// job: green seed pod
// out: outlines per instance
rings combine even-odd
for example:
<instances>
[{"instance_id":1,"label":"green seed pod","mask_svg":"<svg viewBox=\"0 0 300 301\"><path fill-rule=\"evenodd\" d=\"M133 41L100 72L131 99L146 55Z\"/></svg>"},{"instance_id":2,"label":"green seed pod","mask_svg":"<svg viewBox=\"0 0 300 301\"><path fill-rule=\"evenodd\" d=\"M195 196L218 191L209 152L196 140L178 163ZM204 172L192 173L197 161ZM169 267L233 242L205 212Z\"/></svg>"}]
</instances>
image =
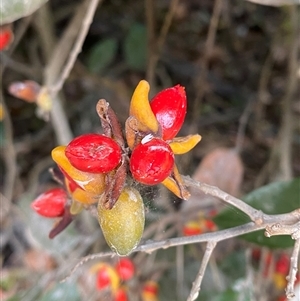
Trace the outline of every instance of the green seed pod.
<instances>
[{"instance_id":1,"label":"green seed pod","mask_svg":"<svg viewBox=\"0 0 300 301\"><path fill-rule=\"evenodd\" d=\"M98 206L98 220L106 241L112 250L121 256L126 256L137 246L142 236L144 228L145 219L144 206L142 198L139 192L134 188L127 186L123 190L118 200L112 209L105 209L100 199Z\"/></svg>"}]
</instances>

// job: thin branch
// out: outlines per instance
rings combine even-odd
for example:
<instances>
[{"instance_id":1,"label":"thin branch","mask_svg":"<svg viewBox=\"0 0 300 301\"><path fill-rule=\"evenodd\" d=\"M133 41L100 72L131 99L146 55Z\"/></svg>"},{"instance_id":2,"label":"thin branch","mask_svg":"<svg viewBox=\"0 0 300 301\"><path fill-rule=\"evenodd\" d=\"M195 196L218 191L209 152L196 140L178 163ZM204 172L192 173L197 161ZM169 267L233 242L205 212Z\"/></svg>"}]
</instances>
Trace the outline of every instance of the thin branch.
<instances>
[{"instance_id":1,"label":"thin branch","mask_svg":"<svg viewBox=\"0 0 300 301\"><path fill-rule=\"evenodd\" d=\"M85 263L91 260L107 257L111 257L112 259L115 255L116 257L116 253L111 251L112 252L103 252L86 256L81 259L80 262L77 263L71 271L69 275L68 275L60 281L62 283L68 280L75 272L75 271Z\"/></svg>"},{"instance_id":2,"label":"thin branch","mask_svg":"<svg viewBox=\"0 0 300 301\"><path fill-rule=\"evenodd\" d=\"M204 276L205 271L207 267L208 263L213 251L215 248L217 244L216 242L208 242L206 248L201 264L199 271L194 282L188 298L187 297L187 301L192 301L196 300L199 294L201 288L201 284Z\"/></svg>"},{"instance_id":3,"label":"thin branch","mask_svg":"<svg viewBox=\"0 0 300 301\"><path fill-rule=\"evenodd\" d=\"M239 209L243 212L248 215L251 220L257 224L261 224L263 223L263 219L264 217L262 212L252 207L241 200L232 196L216 187L203 183L201 183L190 178L191 177L184 176L183 178L186 185L198 189L206 194L216 197L229 204Z\"/></svg>"},{"instance_id":4,"label":"thin branch","mask_svg":"<svg viewBox=\"0 0 300 301\"><path fill-rule=\"evenodd\" d=\"M52 95L55 95L62 87L66 79L69 75L72 69L78 55L81 51L82 50L82 46L86 37L94 16L96 10L99 2L101 0L91 0L88 7L84 18L82 22L82 25L72 50L68 58L68 60L64 67L64 68L59 78L56 82L51 88L50 90L51 90Z\"/></svg>"},{"instance_id":5,"label":"thin branch","mask_svg":"<svg viewBox=\"0 0 300 301\"><path fill-rule=\"evenodd\" d=\"M198 124L196 122L199 118L199 114L200 106L204 96L205 92L205 84L207 76L208 70L208 59L212 52L215 42L216 34L220 17L222 10L223 0L215 0L211 20L210 18L210 23L206 40L205 45L203 57L201 58L200 65L200 72L198 76L195 81L195 86L197 93L194 101L193 110L192 124Z\"/></svg>"},{"instance_id":6,"label":"thin branch","mask_svg":"<svg viewBox=\"0 0 300 301\"><path fill-rule=\"evenodd\" d=\"M52 20L53 20L51 12L49 5L45 4L41 9L39 9L36 15L36 29L39 34L41 40L41 44L43 52L47 65L44 69L44 77L43 90L48 94L49 88L57 78L61 69L56 67L60 62L59 58L57 61L53 61L53 52L55 52L60 43L56 44L56 39L54 33L54 26ZM72 138L72 132L69 125L66 113L62 104L62 100L63 96L60 95L52 98L49 96L51 100L51 121L55 134L58 144L65 145L69 143ZM67 48L65 51L61 51L60 55L61 55L60 59L67 57L68 53L66 53ZM46 115L50 112L41 112ZM46 71L51 70L51 73Z\"/></svg>"},{"instance_id":7,"label":"thin branch","mask_svg":"<svg viewBox=\"0 0 300 301\"><path fill-rule=\"evenodd\" d=\"M159 249L166 249L172 247L191 244L208 242L213 243L217 243L221 241L240 236L249 233L264 229L268 226L277 223L290 224L297 223L300 219L300 209L299 209L286 214L274 215L265 215L265 223L259 225L252 222L239 226L228 229L193 236L172 238L160 241L155 241L149 240L144 244L140 245L131 252L145 252L149 254ZM79 267L88 261L96 259L102 259L105 257L113 257L117 255L113 252L100 252L102 253L93 254L82 258L78 264L74 267L69 275L61 281L66 281Z\"/></svg>"},{"instance_id":8,"label":"thin branch","mask_svg":"<svg viewBox=\"0 0 300 301\"><path fill-rule=\"evenodd\" d=\"M237 153L240 153L243 147L244 140L245 136L246 127L249 120L249 118L253 111L254 107L254 103L253 101L249 101L241 116L239 120L239 125L237 133L236 143L235 145L235 149Z\"/></svg>"},{"instance_id":9,"label":"thin branch","mask_svg":"<svg viewBox=\"0 0 300 301\"><path fill-rule=\"evenodd\" d=\"M152 50L149 56L147 71L146 77L151 86L155 86L153 84L156 66L162 51L168 31L169 31L179 0L172 0L170 4L169 10L164 20L164 22L160 30L160 33L157 42L155 46L153 46L154 40L153 42L154 34L153 36L154 28L154 23L153 19L155 14L146 14L148 26L151 26L148 30L148 34L152 34L148 38L148 46L150 43L151 47L150 50ZM153 6L152 0L146 2L148 8Z\"/></svg>"},{"instance_id":10,"label":"thin branch","mask_svg":"<svg viewBox=\"0 0 300 301\"><path fill-rule=\"evenodd\" d=\"M50 55L49 60L44 72L46 81L45 80L45 85L50 88L54 85L62 71L64 65L67 60L79 31L90 1L89 0L85 0L77 6L75 10L74 14L72 18L69 22L61 37L52 47L53 50ZM53 39L55 38L51 36L47 38Z\"/></svg>"},{"instance_id":11,"label":"thin branch","mask_svg":"<svg viewBox=\"0 0 300 301\"><path fill-rule=\"evenodd\" d=\"M5 167L4 180L3 195L4 193L5 199L9 202L7 205L9 209L14 193L16 180L18 175L17 166L17 161L15 149L13 139L13 127L10 115L6 105L4 101L4 98L1 87L0 89L0 95L1 103L4 113L4 117L3 121L4 127L4 136L5 142L3 148L3 155Z\"/></svg>"},{"instance_id":12,"label":"thin branch","mask_svg":"<svg viewBox=\"0 0 300 301\"><path fill-rule=\"evenodd\" d=\"M261 132L262 123L265 119L265 107L269 100L270 94L268 90L268 86L274 62L273 57L274 55L272 49L268 54L264 62L261 70L260 75L258 86L257 98L254 110L255 111L253 124L254 128L254 133L256 138L262 139L262 130ZM273 39L273 45L278 38L278 34L277 33Z\"/></svg>"},{"instance_id":13,"label":"thin branch","mask_svg":"<svg viewBox=\"0 0 300 301\"><path fill-rule=\"evenodd\" d=\"M300 4L299 0L245 0L247 1L262 5L271 6L276 6L293 5Z\"/></svg>"},{"instance_id":14,"label":"thin branch","mask_svg":"<svg viewBox=\"0 0 300 301\"><path fill-rule=\"evenodd\" d=\"M177 287L176 288L177 292L177 296L181 298L179 299L182 299L182 295L184 284L184 248L183 246L180 246L176 247L176 283Z\"/></svg>"},{"instance_id":15,"label":"thin branch","mask_svg":"<svg viewBox=\"0 0 300 301\"><path fill-rule=\"evenodd\" d=\"M300 237L300 222L298 222L298 223L290 225L283 225L279 223L271 225L266 227L265 236L268 237L279 235L289 235L294 239L299 239Z\"/></svg>"},{"instance_id":16,"label":"thin branch","mask_svg":"<svg viewBox=\"0 0 300 301\"><path fill-rule=\"evenodd\" d=\"M281 173L283 180L287 181L292 179L292 154L293 132L292 100L297 88L297 84L298 80L297 76L298 56L298 37L297 39L299 33L298 28L298 22L299 22L297 10L293 7L289 7L290 12L291 26L291 42L289 54L288 70L287 87L284 98L282 102L282 125L280 131L279 137L280 141L280 165Z\"/></svg>"},{"instance_id":17,"label":"thin branch","mask_svg":"<svg viewBox=\"0 0 300 301\"><path fill-rule=\"evenodd\" d=\"M295 243L292 254L290 264L290 269L288 277L287 275L288 284L287 282L286 295L289 300L295 296L294 291L294 287L296 279L296 277L298 269L298 261L300 249L300 238L298 238Z\"/></svg>"},{"instance_id":18,"label":"thin branch","mask_svg":"<svg viewBox=\"0 0 300 301\"><path fill-rule=\"evenodd\" d=\"M99 0L85 0L77 9L77 11L70 23L64 34L56 46L53 53L49 51L47 45L43 43L45 49L45 53L49 62L45 69L45 74L44 85L51 95L52 98L51 119L56 136L59 144L66 145L72 138L72 133L68 123L65 111L62 105L61 98L57 96L70 72L81 49L99 2ZM46 39L42 39L53 48L55 44L53 35L45 29L43 19L47 19L49 13L46 6L39 16L38 29L41 33L41 37L44 37L44 33L51 36ZM64 68L62 65L65 63Z\"/></svg>"},{"instance_id":19,"label":"thin branch","mask_svg":"<svg viewBox=\"0 0 300 301\"><path fill-rule=\"evenodd\" d=\"M154 58L156 51L156 43L155 22L155 9L154 0L145 0L145 10L147 34L147 63L146 78L150 84L151 87L153 84L155 68L155 62Z\"/></svg>"}]
</instances>

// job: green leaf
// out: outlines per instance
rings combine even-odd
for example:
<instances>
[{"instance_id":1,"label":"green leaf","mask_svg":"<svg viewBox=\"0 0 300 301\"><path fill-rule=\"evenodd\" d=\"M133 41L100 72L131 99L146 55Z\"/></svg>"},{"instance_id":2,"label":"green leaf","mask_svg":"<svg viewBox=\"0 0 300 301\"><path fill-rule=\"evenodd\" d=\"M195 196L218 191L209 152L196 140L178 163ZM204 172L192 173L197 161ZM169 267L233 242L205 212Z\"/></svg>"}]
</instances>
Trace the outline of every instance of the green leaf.
<instances>
[{"instance_id":1,"label":"green leaf","mask_svg":"<svg viewBox=\"0 0 300 301\"><path fill-rule=\"evenodd\" d=\"M136 23L131 26L127 35L124 42L124 50L125 60L129 67L136 70L145 70L146 65L147 45L147 41L146 36L147 38L146 26Z\"/></svg>"},{"instance_id":2,"label":"green leaf","mask_svg":"<svg viewBox=\"0 0 300 301\"><path fill-rule=\"evenodd\" d=\"M267 214L281 214L290 212L300 207L300 177L291 181L285 182L277 182L269 184L251 192L243 198L244 201L253 207ZM264 231L259 231L241 236L243 239L261 246L265 246L273 249L278 248L288 248L293 246L294 242L289 236L275 236L268 238L264 236ZM251 220L242 212L237 209L233 209L232 207L227 207L214 218L215 223L222 229L239 226Z\"/></svg>"},{"instance_id":3,"label":"green leaf","mask_svg":"<svg viewBox=\"0 0 300 301\"><path fill-rule=\"evenodd\" d=\"M79 291L77 287L74 283L69 283L65 282L67 283L62 283L58 284L51 290L46 293L40 300L41 301L55 301L59 300L70 301L80 301L81 299Z\"/></svg>"},{"instance_id":4,"label":"green leaf","mask_svg":"<svg viewBox=\"0 0 300 301\"><path fill-rule=\"evenodd\" d=\"M219 267L224 275L226 275L226 279L227 281L231 281L236 280L243 277L246 273L246 264L245 251L243 250L239 250L233 252L229 254L224 258L222 260L219 265Z\"/></svg>"},{"instance_id":5,"label":"green leaf","mask_svg":"<svg viewBox=\"0 0 300 301\"><path fill-rule=\"evenodd\" d=\"M112 38L108 38L106 39L101 41L96 44L91 50L90 55L89 55L87 64L90 71L94 73L100 73L111 64L115 57L116 56L118 44L116 39Z\"/></svg>"},{"instance_id":6,"label":"green leaf","mask_svg":"<svg viewBox=\"0 0 300 301\"><path fill-rule=\"evenodd\" d=\"M21 0L1 0L0 3L0 25L10 23L18 19L29 15L39 8L45 3L49 0L25 0L27 1Z\"/></svg>"},{"instance_id":7,"label":"green leaf","mask_svg":"<svg viewBox=\"0 0 300 301\"><path fill-rule=\"evenodd\" d=\"M6 301L21 301L22 300L22 296L19 294L17 294L7 299Z\"/></svg>"},{"instance_id":8,"label":"green leaf","mask_svg":"<svg viewBox=\"0 0 300 301\"><path fill-rule=\"evenodd\" d=\"M237 301L238 299L238 293L231 289L229 289L216 296L212 299L210 300L213 301Z\"/></svg>"}]
</instances>

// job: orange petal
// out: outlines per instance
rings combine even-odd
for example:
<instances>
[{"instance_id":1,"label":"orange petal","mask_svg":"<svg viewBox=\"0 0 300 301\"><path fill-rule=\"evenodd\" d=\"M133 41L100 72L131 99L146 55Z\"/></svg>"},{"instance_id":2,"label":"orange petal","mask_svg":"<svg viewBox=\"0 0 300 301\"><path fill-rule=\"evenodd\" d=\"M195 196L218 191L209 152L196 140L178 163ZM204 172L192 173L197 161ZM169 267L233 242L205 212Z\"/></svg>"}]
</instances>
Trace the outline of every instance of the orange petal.
<instances>
[{"instance_id":1,"label":"orange petal","mask_svg":"<svg viewBox=\"0 0 300 301\"><path fill-rule=\"evenodd\" d=\"M99 198L100 197L92 193L85 191L81 189L76 189L72 194L72 199L75 201L80 203L89 205L98 202Z\"/></svg>"},{"instance_id":2,"label":"orange petal","mask_svg":"<svg viewBox=\"0 0 300 301\"><path fill-rule=\"evenodd\" d=\"M185 186L181 177L175 163L174 168L174 169L171 175L162 182L163 185L171 191L177 196L182 199L186 200L190 197L190 193L189 192Z\"/></svg>"},{"instance_id":3,"label":"orange petal","mask_svg":"<svg viewBox=\"0 0 300 301\"><path fill-rule=\"evenodd\" d=\"M10 84L8 90L11 95L12 95L28 102L34 102L36 101L41 88L39 84L34 81L28 80L21 82L14 82Z\"/></svg>"},{"instance_id":4,"label":"orange petal","mask_svg":"<svg viewBox=\"0 0 300 301\"><path fill-rule=\"evenodd\" d=\"M85 172L80 171L71 165L69 161L65 155L65 151L66 147L64 146L58 146L51 151L52 158L59 166L65 174L69 177L80 187L84 190L93 194L98 195L102 194L105 188L105 174L93 174Z\"/></svg>"},{"instance_id":5,"label":"orange petal","mask_svg":"<svg viewBox=\"0 0 300 301\"><path fill-rule=\"evenodd\" d=\"M148 96L150 88L149 84L146 80L141 80L137 86L135 90L131 99L130 108L130 115L136 117L137 120L143 125L139 130L146 132L150 130L155 133L158 132L159 126L158 122L150 106Z\"/></svg>"},{"instance_id":6,"label":"orange petal","mask_svg":"<svg viewBox=\"0 0 300 301\"><path fill-rule=\"evenodd\" d=\"M173 139L169 144L174 154L177 155L183 154L188 152L196 146L200 141L202 137L200 135L196 134L195 135L191 135L184 137L178 137Z\"/></svg>"}]
</instances>

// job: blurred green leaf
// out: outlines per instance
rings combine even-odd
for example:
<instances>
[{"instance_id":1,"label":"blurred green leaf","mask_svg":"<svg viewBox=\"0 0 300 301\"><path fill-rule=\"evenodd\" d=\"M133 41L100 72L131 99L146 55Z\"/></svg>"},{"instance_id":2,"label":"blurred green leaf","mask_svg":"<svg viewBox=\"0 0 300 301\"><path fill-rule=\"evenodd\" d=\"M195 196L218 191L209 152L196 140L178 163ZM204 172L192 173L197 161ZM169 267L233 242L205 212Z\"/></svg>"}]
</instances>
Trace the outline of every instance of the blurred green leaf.
<instances>
[{"instance_id":1,"label":"blurred green leaf","mask_svg":"<svg viewBox=\"0 0 300 301\"><path fill-rule=\"evenodd\" d=\"M111 64L115 57L116 56L118 44L116 39L112 38L108 38L99 42L92 48L88 58L88 60L87 64L90 71L94 73L100 73L107 67Z\"/></svg>"},{"instance_id":2,"label":"blurred green leaf","mask_svg":"<svg viewBox=\"0 0 300 301\"><path fill-rule=\"evenodd\" d=\"M225 257L219 265L220 269L221 269L223 274L226 275L226 280L229 281L233 281L238 279L242 277L246 274L246 264L245 251L243 250L239 250L231 253L226 257Z\"/></svg>"},{"instance_id":3,"label":"blurred green leaf","mask_svg":"<svg viewBox=\"0 0 300 301\"><path fill-rule=\"evenodd\" d=\"M22 300L22 296L19 294L17 294L7 299L6 301L21 301Z\"/></svg>"},{"instance_id":4,"label":"blurred green leaf","mask_svg":"<svg viewBox=\"0 0 300 301\"><path fill-rule=\"evenodd\" d=\"M235 301L239 300L238 295L238 293L231 289L229 289L212 298L211 301Z\"/></svg>"},{"instance_id":5,"label":"blurred green leaf","mask_svg":"<svg viewBox=\"0 0 300 301\"><path fill-rule=\"evenodd\" d=\"M48 1L49 0L25 0L27 1L21 0L1 0L0 3L0 24L5 24L10 23L20 18L30 15Z\"/></svg>"},{"instance_id":6,"label":"blurred green leaf","mask_svg":"<svg viewBox=\"0 0 300 301\"><path fill-rule=\"evenodd\" d=\"M243 198L244 201L255 208L269 214L280 214L287 213L300 207L300 177L291 181L285 182L277 182L269 184L251 192ZM259 231L241 236L241 238L253 243L271 248L288 248L293 246L294 242L289 236L275 236L268 238L264 236L264 231ZM249 218L243 213L237 209L227 207L214 218L215 221L219 228L223 229L237 226L246 223Z\"/></svg>"},{"instance_id":7,"label":"blurred green leaf","mask_svg":"<svg viewBox=\"0 0 300 301\"><path fill-rule=\"evenodd\" d=\"M136 23L131 26L127 35L124 42L124 50L125 60L129 67L136 70L145 70L146 65L147 45L147 36L146 27L140 24Z\"/></svg>"},{"instance_id":8,"label":"blurred green leaf","mask_svg":"<svg viewBox=\"0 0 300 301\"><path fill-rule=\"evenodd\" d=\"M62 283L58 284L51 290L46 293L39 301L59 301L57 300L64 301L80 301L81 299L78 288L77 287L74 283L69 283L65 282L67 283Z\"/></svg>"}]
</instances>

